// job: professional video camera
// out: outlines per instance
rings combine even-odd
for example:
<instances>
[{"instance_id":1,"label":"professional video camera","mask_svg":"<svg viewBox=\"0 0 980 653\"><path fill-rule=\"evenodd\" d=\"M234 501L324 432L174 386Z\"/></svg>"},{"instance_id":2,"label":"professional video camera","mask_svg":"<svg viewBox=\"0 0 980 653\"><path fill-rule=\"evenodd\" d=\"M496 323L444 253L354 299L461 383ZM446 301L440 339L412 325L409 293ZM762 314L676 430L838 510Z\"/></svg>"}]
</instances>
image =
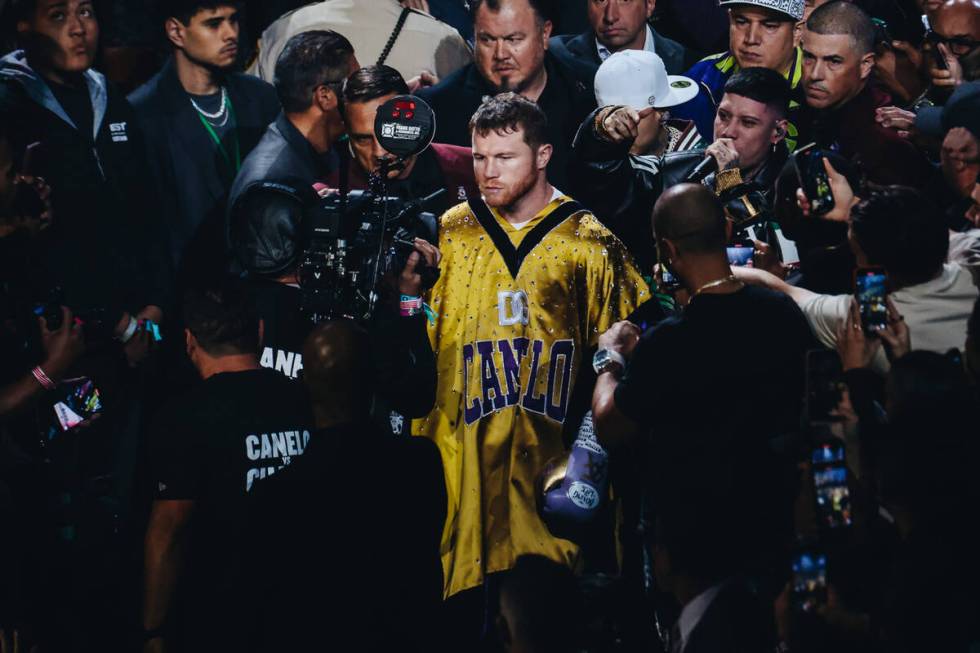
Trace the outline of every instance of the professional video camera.
<instances>
[{"instance_id":1,"label":"professional video camera","mask_svg":"<svg viewBox=\"0 0 980 653\"><path fill-rule=\"evenodd\" d=\"M340 192L327 195L308 215L308 246L299 271L303 314L314 323L333 318L368 319L374 312L378 298L378 284L387 273L400 274L414 248L414 239L418 237L434 243L437 235L436 216L424 210L447 191L441 190L420 200L408 201L388 196L386 187L389 171L405 166L405 160L424 151L432 141L436 121L431 108L418 98L401 94L378 107L374 128L375 134L381 144L394 158L384 160L379 168L369 176L369 191L348 191L342 180ZM423 286L430 287L438 277L438 270L422 267Z\"/></svg>"}]
</instances>

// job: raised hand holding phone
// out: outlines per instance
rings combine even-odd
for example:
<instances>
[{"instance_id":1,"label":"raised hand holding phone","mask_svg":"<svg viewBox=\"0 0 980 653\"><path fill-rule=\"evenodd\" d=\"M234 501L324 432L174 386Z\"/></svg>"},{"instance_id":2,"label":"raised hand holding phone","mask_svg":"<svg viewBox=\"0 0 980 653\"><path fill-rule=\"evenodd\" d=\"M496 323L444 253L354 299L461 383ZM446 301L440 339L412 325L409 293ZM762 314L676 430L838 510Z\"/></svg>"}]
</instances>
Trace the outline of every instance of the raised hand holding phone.
<instances>
[{"instance_id":1,"label":"raised hand holding phone","mask_svg":"<svg viewBox=\"0 0 980 653\"><path fill-rule=\"evenodd\" d=\"M822 157L823 172L826 176L832 198L832 206L825 212L819 215L815 213L812 200L803 189L807 186L801 177L801 187L797 191L797 203L805 217L819 217L826 220L841 222L846 222L849 218L850 210L860 199L855 194L846 177L833 168L828 158ZM797 167L800 175L806 174L804 170L811 172L813 167L803 164L803 168ZM804 159L797 158L798 163Z\"/></svg>"}]
</instances>

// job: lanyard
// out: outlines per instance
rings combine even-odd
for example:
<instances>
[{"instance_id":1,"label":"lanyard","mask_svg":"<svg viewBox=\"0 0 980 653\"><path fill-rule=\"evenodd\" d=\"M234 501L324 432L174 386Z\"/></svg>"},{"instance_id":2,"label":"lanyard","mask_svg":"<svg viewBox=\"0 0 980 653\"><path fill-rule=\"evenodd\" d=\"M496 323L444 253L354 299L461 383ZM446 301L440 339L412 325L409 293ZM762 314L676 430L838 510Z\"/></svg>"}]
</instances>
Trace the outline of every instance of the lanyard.
<instances>
[{"instance_id":1,"label":"lanyard","mask_svg":"<svg viewBox=\"0 0 980 653\"><path fill-rule=\"evenodd\" d=\"M199 119L218 148L219 151L234 175L238 172L241 166L240 147L237 132L237 120L230 97L225 100L230 114L229 118L233 121L232 128L232 142L235 160L233 164L231 159L220 139L212 127L200 112L196 112Z\"/></svg>"}]
</instances>

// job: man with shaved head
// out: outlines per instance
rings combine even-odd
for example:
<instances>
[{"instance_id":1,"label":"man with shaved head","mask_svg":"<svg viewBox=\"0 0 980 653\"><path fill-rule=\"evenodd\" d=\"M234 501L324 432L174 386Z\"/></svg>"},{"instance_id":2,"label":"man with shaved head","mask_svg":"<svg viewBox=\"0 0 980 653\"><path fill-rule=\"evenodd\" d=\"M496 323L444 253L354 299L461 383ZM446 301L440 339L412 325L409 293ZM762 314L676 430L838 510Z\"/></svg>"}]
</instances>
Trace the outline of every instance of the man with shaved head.
<instances>
[{"instance_id":1,"label":"man with shaved head","mask_svg":"<svg viewBox=\"0 0 980 653\"><path fill-rule=\"evenodd\" d=\"M371 397L375 394L376 376L369 361L372 345L368 332L349 320L319 323L303 344L303 379L312 402L315 429L303 457L256 487L251 522L258 533L249 560L266 560L274 550L289 554L255 586L242 589L256 599L250 603L251 614L240 615L249 625L251 650L314 650L339 632L356 636L359 650L438 650L433 638L440 634L435 621L442 599L442 574L439 547L447 500L441 460L436 446L427 438L394 438L374 425L370 416Z\"/></svg>"},{"instance_id":2,"label":"man with shaved head","mask_svg":"<svg viewBox=\"0 0 980 653\"><path fill-rule=\"evenodd\" d=\"M892 98L877 85L870 83L875 60L874 47L874 25L869 16L855 4L841 0L834 0L815 9L807 20L802 39L803 63L803 84L807 105L803 113L803 119L819 148L836 150L847 159L860 164L870 180L880 184L898 184L922 187L934 179L935 174L925 157L911 143L876 122L876 108L892 105Z\"/></svg>"},{"instance_id":3,"label":"man with shaved head","mask_svg":"<svg viewBox=\"0 0 980 653\"><path fill-rule=\"evenodd\" d=\"M732 273L725 249L732 229L717 198L703 185L679 184L664 191L653 209L653 228L662 263L679 279L689 300L683 312L642 333L639 327L627 321L617 322L599 338L599 347L617 352L627 361L625 366L609 366L599 375L593 397L593 415L599 440L605 447L614 446L640 429L654 428L654 457L669 465L687 447L723 445L725 441L759 442L797 427L800 413L805 352L812 340L804 315L786 296L743 285ZM766 397L766 409L744 419L754 397ZM746 356L732 355L735 344Z\"/></svg>"},{"instance_id":4,"label":"man with shaved head","mask_svg":"<svg viewBox=\"0 0 980 653\"><path fill-rule=\"evenodd\" d=\"M980 0L948 0L937 9L932 20L932 30L934 37L934 46L939 48L947 63L947 70L938 69L934 65L930 68L933 86L951 91L964 82L980 79Z\"/></svg>"}]
</instances>

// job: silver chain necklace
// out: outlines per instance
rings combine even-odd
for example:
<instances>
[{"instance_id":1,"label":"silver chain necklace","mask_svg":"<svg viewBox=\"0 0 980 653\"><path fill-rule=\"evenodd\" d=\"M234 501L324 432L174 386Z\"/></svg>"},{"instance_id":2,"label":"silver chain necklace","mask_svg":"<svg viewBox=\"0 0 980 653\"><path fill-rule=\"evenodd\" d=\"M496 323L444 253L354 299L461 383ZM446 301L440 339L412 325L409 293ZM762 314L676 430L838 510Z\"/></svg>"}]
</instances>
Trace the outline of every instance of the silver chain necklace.
<instances>
[{"instance_id":1,"label":"silver chain necklace","mask_svg":"<svg viewBox=\"0 0 980 653\"><path fill-rule=\"evenodd\" d=\"M195 101L192 96L188 96L193 107L203 116L211 120L219 120L223 118L227 119L227 95L225 87L221 87L221 107L216 113L210 113L201 108ZM223 126L224 122L221 123Z\"/></svg>"}]
</instances>

